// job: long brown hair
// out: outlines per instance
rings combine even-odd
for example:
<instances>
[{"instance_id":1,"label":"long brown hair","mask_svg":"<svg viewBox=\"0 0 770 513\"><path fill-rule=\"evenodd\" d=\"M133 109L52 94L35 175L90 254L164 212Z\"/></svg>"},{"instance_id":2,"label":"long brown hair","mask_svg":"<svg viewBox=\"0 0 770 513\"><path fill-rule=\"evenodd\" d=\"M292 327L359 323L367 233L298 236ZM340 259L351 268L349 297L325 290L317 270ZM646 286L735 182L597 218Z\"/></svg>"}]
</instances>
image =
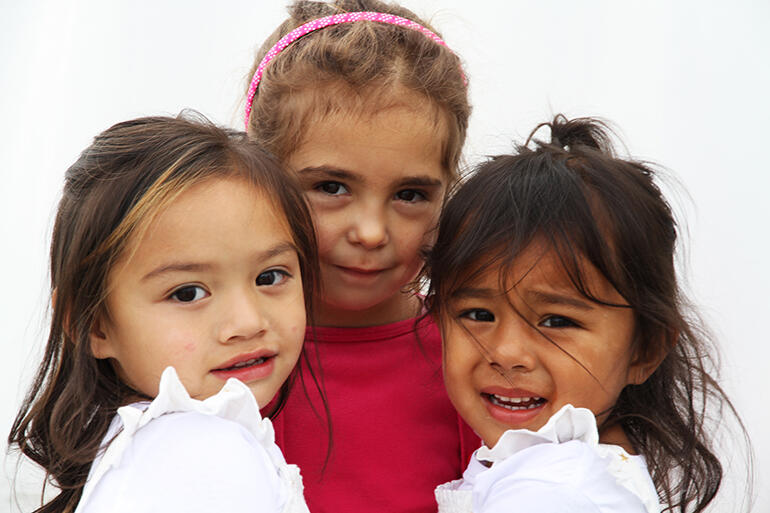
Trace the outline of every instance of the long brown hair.
<instances>
[{"instance_id":1,"label":"long brown hair","mask_svg":"<svg viewBox=\"0 0 770 513\"><path fill-rule=\"evenodd\" d=\"M452 293L497 265L504 280L518 255L535 240L543 240L557 254L576 289L591 301L602 302L587 290L579 259L584 257L614 286L635 312L635 345L642 361L663 361L643 384L626 386L600 429L619 423L635 449L644 455L661 498L671 510L702 512L715 496L722 481L722 466L714 451L712 434L708 430L710 416L731 412L746 433L732 404L713 376L715 350L704 327L679 288L675 266L677 227L672 211L655 182L655 173L649 165L617 157L607 127L594 119L568 119L557 115L553 121L539 126L516 154L498 156L481 165L449 200L442 214L437 241L426 262L431 282L427 299L432 315L443 320ZM542 126L551 128L551 142L535 142L533 137ZM526 147L534 141L535 149Z\"/></svg>"},{"instance_id":2,"label":"long brown hair","mask_svg":"<svg viewBox=\"0 0 770 513\"><path fill-rule=\"evenodd\" d=\"M361 21L324 28L309 34L291 44L272 60L265 70L253 101L247 132L284 161L302 143L303 131L308 124L334 112L372 112L398 102L406 92L420 99L434 110L436 125L446 125L442 149L442 165L453 179L456 175L462 148L466 136L470 106L460 60L451 50L436 43L417 31L393 25L367 21ZM434 28L407 9L375 0L338 0L331 2L296 0L289 8L290 15L263 44L257 53L249 76L249 80L263 57L279 39L295 28L314 19L343 12L374 11L396 15L416 22L438 33Z\"/></svg>"},{"instance_id":3,"label":"long brown hair","mask_svg":"<svg viewBox=\"0 0 770 513\"><path fill-rule=\"evenodd\" d=\"M120 381L109 361L95 359L88 340L96 317L103 312L108 272L132 236L136 235L163 206L188 187L210 178L235 176L243 178L274 200L275 210L285 216L299 259L308 318L312 320L312 302L318 276L315 238L309 212L298 188L276 159L240 133L221 129L204 120L181 117L147 117L119 123L101 133L66 172L64 189L55 220L50 255L53 313L44 357L12 427L7 441L44 469L49 479L62 491L36 512L69 512L75 509L91 466L117 408L136 393ZM289 384L285 384L280 395L283 399Z\"/></svg>"}]
</instances>

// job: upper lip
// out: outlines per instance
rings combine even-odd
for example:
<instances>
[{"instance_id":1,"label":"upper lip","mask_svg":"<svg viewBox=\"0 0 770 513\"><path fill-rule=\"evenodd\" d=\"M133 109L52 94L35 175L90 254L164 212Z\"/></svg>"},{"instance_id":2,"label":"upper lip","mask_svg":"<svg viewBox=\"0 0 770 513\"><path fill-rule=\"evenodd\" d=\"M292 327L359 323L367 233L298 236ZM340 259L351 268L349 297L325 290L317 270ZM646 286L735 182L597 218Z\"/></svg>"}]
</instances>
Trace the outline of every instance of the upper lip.
<instances>
[{"instance_id":1,"label":"upper lip","mask_svg":"<svg viewBox=\"0 0 770 513\"><path fill-rule=\"evenodd\" d=\"M221 370L229 368L235 365L252 359L274 357L278 352L263 348L249 353L244 353L228 360L212 370Z\"/></svg>"}]
</instances>

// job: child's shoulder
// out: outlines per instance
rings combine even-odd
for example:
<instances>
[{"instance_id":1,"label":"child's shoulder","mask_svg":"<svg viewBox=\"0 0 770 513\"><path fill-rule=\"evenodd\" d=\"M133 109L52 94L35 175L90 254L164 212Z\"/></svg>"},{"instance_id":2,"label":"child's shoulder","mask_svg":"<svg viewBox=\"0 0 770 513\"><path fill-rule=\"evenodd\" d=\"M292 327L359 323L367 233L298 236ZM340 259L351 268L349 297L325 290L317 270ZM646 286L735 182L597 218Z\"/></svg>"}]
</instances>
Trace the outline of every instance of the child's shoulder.
<instances>
[{"instance_id":1,"label":"child's shoulder","mask_svg":"<svg viewBox=\"0 0 770 513\"><path fill-rule=\"evenodd\" d=\"M478 450L461 480L441 486L436 492L440 513L467 511L503 512L514 502L524 511L555 511L596 512L635 511L641 513L650 513L660 511L656 493L641 457L628 455L621 447L598 444L599 437L594 415L588 410L567 405L553 416L546 425L536 432L522 429L506 431L492 449L484 446Z\"/></svg>"},{"instance_id":2,"label":"child's shoulder","mask_svg":"<svg viewBox=\"0 0 770 513\"><path fill-rule=\"evenodd\" d=\"M172 369L167 369L161 381L160 392L153 402L127 406L120 409L112 431L105 440L105 451L94 463L77 512L106 511L144 511L145 507L155 510L212 511L219 510L238 511L253 508L256 500L266 511L281 511L291 495L294 481L299 481L299 474L295 467L287 465L275 442L270 420L260 418L258 408L248 388L240 382L228 382L220 393L204 401L190 399Z\"/></svg>"}]
</instances>

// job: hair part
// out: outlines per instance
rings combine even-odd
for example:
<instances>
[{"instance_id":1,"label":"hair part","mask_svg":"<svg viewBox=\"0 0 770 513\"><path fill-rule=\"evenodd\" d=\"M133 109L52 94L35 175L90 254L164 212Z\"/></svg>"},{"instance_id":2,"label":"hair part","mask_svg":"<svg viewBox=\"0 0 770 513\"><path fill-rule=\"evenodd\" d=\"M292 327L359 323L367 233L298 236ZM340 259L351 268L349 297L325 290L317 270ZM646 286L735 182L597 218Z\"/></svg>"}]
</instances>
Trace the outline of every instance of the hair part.
<instances>
[{"instance_id":1,"label":"hair part","mask_svg":"<svg viewBox=\"0 0 770 513\"><path fill-rule=\"evenodd\" d=\"M334 113L372 114L390 106L408 101L411 106L425 102L439 114L432 118L445 126L443 137L442 165L452 179L456 178L462 149L465 140L470 112L466 85L459 58L450 50L412 29L370 21L359 21L324 28L309 34L292 43L270 62L266 68L253 100L247 132L283 161L302 144L305 127ZM375 0L339 0L332 2L297 0L289 8L290 15L264 43L258 51L249 76L249 80L266 53L286 34L303 24L315 19L344 12L375 11L400 16L414 21L437 33L430 25L405 8Z\"/></svg>"},{"instance_id":2,"label":"hair part","mask_svg":"<svg viewBox=\"0 0 770 513\"><path fill-rule=\"evenodd\" d=\"M312 297L317 287L318 269L314 232L310 214L297 185L273 156L246 138L245 134L221 129L202 118L181 115L177 118L149 117L119 123L101 133L66 172L64 189L54 224L50 256L53 311L44 358L12 426L7 442L47 471L47 479L62 491L36 512L62 512L75 510L91 466L118 407L139 394L120 381L111 362L93 357L89 337L100 315L105 315L109 272L117 260L122 258L159 212L189 187L210 179L238 177L264 194L284 218L298 255L308 317L312 320ZM283 405L289 382L283 386L274 414Z\"/></svg>"},{"instance_id":3,"label":"hair part","mask_svg":"<svg viewBox=\"0 0 770 513\"><path fill-rule=\"evenodd\" d=\"M634 348L640 361L660 363L644 384L626 386L601 427L620 424L635 449L645 456L659 494L670 510L702 512L715 496L722 480L722 466L713 450L713 440L706 427L712 409L731 412L746 433L731 402L710 372L715 366L716 350L679 287L674 263L678 227L671 210L656 183L654 170L642 163L617 157L607 125L590 118L568 120L559 114L552 122L539 125L514 155L500 155L481 165L454 193L442 213L437 241L425 262L431 285L427 294L430 314L442 320L453 292L491 268L499 267L503 284L518 255L536 241L556 253L577 291L596 303L607 304L588 289L580 261L585 258L620 294L635 312ZM534 138L541 127L551 128L551 140L544 143Z\"/></svg>"}]
</instances>

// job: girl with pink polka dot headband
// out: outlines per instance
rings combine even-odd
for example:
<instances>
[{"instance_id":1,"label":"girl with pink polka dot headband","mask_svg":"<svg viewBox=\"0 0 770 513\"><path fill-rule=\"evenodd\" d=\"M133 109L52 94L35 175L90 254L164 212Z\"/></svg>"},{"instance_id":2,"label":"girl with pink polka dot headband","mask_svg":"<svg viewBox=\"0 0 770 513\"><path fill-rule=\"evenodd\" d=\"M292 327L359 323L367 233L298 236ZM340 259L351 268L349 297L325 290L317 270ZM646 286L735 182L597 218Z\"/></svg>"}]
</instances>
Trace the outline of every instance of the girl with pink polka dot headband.
<instances>
[{"instance_id":1,"label":"girl with pink polka dot headband","mask_svg":"<svg viewBox=\"0 0 770 513\"><path fill-rule=\"evenodd\" d=\"M349 23L363 20L400 26L418 31L430 39L443 46L448 46L438 35L414 21L399 16L378 12L348 12L319 18L296 28L280 39L267 53L261 61L252 77L246 97L245 122L247 128L253 99L265 68L279 53L296 40L310 33L323 28L344 23Z\"/></svg>"},{"instance_id":2,"label":"girl with pink polka dot headband","mask_svg":"<svg viewBox=\"0 0 770 513\"><path fill-rule=\"evenodd\" d=\"M314 326L306 333L305 357L313 366L300 365L295 386L308 389L291 394L276 422L276 440L289 462L301 467L309 509L313 512L358 513L435 512L434 488L442 482L459 478L479 439L458 416L445 393L441 372L441 337L437 324L423 315L423 300L410 285L423 265L423 250L431 244L433 231L446 193L456 180L470 112L467 83L459 60L432 26L404 7L376 0L292 1L288 18L258 48L245 89L246 134L277 156L298 181L313 213L321 272L321 288L314 301ZM309 369L322 369L324 397L312 385L322 379Z\"/></svg>"}]
</instances>

